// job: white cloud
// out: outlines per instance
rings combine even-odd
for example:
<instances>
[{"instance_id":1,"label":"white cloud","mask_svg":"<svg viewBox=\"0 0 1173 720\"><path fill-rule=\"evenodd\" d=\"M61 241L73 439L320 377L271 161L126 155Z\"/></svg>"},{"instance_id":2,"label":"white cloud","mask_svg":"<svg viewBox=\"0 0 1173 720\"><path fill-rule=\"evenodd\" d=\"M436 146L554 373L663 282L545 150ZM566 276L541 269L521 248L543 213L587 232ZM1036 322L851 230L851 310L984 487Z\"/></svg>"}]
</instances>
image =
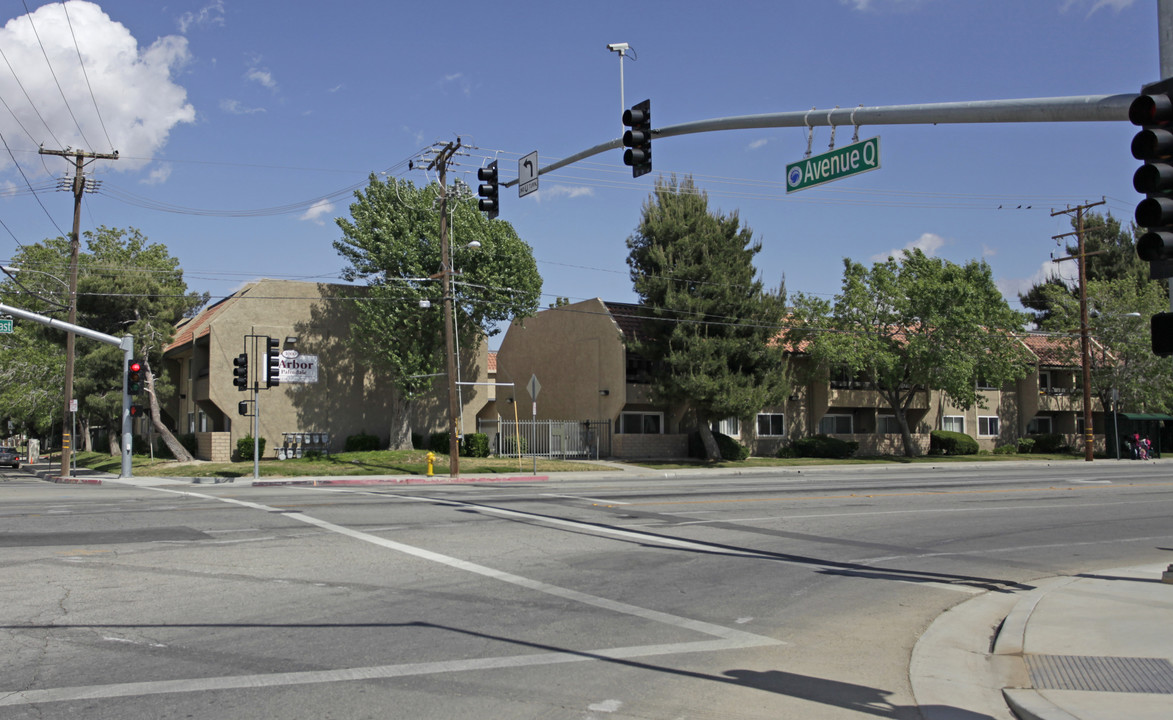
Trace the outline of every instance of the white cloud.
<instances>
[{"instance_id":1,"label":"white cloud","mask_svg":"<svg viewBox=\"0 0 1173 720\"><path fill-rule=\"evenodd\" d=\"M847 5L858 11L874 11L878 12L885 9L900 10L910 9L915 6L923 4L932 0L840 0L841 4Z\"/></svg>"},{"instance_id":2,"label":"white cloud","mask_svg":"<svg viewBox=\"0 0 1173 720\"><path fill-rule=\"evenodd\" d=\"M459 72L445 75L440 84L442 88L446 89L450 87L456 87L460 92L466 96L471 96L471 83L465 78L463 73Z\"/></svg>"},{"instance_id":3,"label":"white cloud","mask_svg":"<svg viewBox=\"0 0 1173 720\"><path fill-rule=\"evenodd\" d=\"M1072 262L1055 263L1049 260L1042 263L1031 276L1023 278L999 278L995 283L1006 298L1016 299L1020 293L1024 293L1034 286L1045 282L1051 278L1059 278L1063 280L1070 286L1075 286L1078 281L1078 263Z\"/></svg>"},{"instance_id":4,"label":"white cloud","mask_svg":"<svg viewBox=\"0 0 1173 720\"><path fill-rule=\"evenodd\" d=\"M150 171L147 178L142 179L140 183L149 185L156 185L164 183L168 179L172 172L172 165L169 163L161 163Z\"/></svg>"},{"instance_id":5,"label":"white cloud","mask_svg":"<svg viewBox=\"0 0 1173 720\"><path fill-rule=\"evenodd\" d=\"M747 146L747 150L757 150L765 146L769 143L769 138L762 138L764 139L759 139L752 142Z\"/></svg>"},{"instance_id":6,"label":"white cloud","mask_svg":"<svg viewBox=\"0 0 1173 720\"><path fill-rule=\"evenodd\" d=\"M318 201L303 214L298 218L301 220L309 221L319 225L326 225L322 217L329 214L335 209L335 205L327 200L323 199Z\"/></svg>"},{"instance_id":7,"label":"white cloud","mask_svg":"<svg viewBox=\"0 0 1173 720\"><path fill-rule=\"evenodd\" d=\"M552 186L540 188L537 195L539 200L555 199L560 197L573 198L594 196L594 192L593 188L582 186L558 185L550 185Z\"/></svg>"},{"instance_id":8,"label":"white cloud","mask_svg":"<svg viewBox=\"0 0 1173 720\"><path fill-rule=\"evenodd\" d=\"M1101 9L1109 9L1118 12L1135 4L1135 0L1065 0L1061 6L1061 12L1066 12L1071 9L1076 8L1088 7L1087 16L1089 17Z\"/></svg>"},{"instance_id":9,"label":"white cloud","mask_svg":"<svg viewBox=\"0 0 1173 720\"><path fill-rule=\"evenodd\" d=\"M202 27L221 26L225 25L223 0L214 0L210 4L195 12L184 12L177 20L179 31L185 35L192 26Z\"/></svg>"},{"instance_id":10,"label":"white cloud","mask_svg":"<svg viewBox=\"0 0 1173 720\"><path fill-rule=\"evenodd\" d=\"M171 130L180 123L193 123L196 111L187 101L187 91L172 78L191 59L186 39L176 35L161 37L143 48L125 26L112 20L97 4L80 0L44 5L30 15L13 18L0 29L0 45L32 101L30 105L11 72L0 73L0 97L5 97L20 123L8 112L0 116L0 131L16 149L29 150L42 143L49 149L80 148L95 152L119 151L121 159L107 163L110 170L135 171L150 163L155 153L166 144ZM68 109L46 62L46 55L69 100ZM9 157L0 157L0 169L12 164ZM79 131L70 118L70 109L83 130ZM85 64L85 77L78 61L79 51ZM28 128L31 138L20 127Z\"/></svg>"},{"instance_id":11,"label":"white cloud","mask_svg":"<svg viewBox=\"0 0 1173 720\"><path fill-rule=\"evenodd\" d=\"M267 88L272 89L276 89L276 84L269 70L252 67L250 67L245 76L247 79L258 83Z\"/></svg>"},{"instance_id":12,"label":"white cloud","mask_svg":"<svg viewBox=\"0 0 1173 720\"><path fill-rule=\"evenodd\" d=\"M265 108L253 107L246 107L240 101L233 99L222 99L219 104L220 109L225 112L230 114L243 115L253 114L265 112Z\"/></svg>"},{"instance_id":13,"label":"white cloud","mask_svg":"<svg viewBox=\"0 0 1173 720\"><path fill-rule=\"evenodd\" d=\"M902 248L895 249L874 255L868 259L872 262L882 262L890 257L901 258L904 250L920 249L928 256L933 257L939 248L947 244L946 240L940 236L933 233L924 233L917 239L907 244Z\"/></svg>"}]
</instances>

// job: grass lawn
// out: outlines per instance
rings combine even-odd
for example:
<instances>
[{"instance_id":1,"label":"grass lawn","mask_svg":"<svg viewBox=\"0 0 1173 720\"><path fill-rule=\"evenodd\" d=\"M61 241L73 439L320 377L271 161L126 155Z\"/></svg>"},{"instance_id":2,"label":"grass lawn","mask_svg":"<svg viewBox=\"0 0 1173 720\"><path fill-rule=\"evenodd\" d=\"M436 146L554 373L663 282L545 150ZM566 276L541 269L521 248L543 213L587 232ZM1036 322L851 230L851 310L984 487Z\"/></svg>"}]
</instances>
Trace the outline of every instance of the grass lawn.
<instances>
[{"instance_id":1,"label":"grass lawn","mask_svg":"<svg viewBox=\"0 0 1173 720\"><path fill-rule=\"evenodd\" d=\"M283 460L265 459L259 462L259 476L270 478L308 477L316 476L426 475L426 450L339 453L326 457ZM1067 454L994 455L985 454L962 456L924 456L913 458L890 456L836 460L811 458L750 458L744 461L652 460L627 461L627 464L658 470L702 468L717 469L735 469L759 467L809 467L855 465L914 464L938 464L964 462L994 462L1020 460L1040 461L1079 460L1083 455ZM253 477L253 462L214 463L201 461L183 463L134 455L132 459L134 475L153 477ZM534 472L534 461L530 458L489 458L463 458L459 459L461 475L526 474ZM120 472L121 458L100 453L77 452L77 466L115 474ZM537 473L577 471L603 471L610 468L598 463L539 459L537 463ZM432 472L437 476L447 476L449 467L448 456L437 454Z\"/></svg>"}]
</instances>

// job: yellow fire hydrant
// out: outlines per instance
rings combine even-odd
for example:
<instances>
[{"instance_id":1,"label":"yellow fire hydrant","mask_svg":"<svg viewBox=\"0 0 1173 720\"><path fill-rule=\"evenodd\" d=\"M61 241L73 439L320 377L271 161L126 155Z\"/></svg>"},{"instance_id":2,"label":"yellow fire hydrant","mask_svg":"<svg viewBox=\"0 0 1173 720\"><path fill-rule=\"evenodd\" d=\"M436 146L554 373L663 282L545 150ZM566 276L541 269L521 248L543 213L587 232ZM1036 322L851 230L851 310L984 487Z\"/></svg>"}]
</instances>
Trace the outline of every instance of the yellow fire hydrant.
<instances>
[{"instance_id":1,"label":"yellow fire hydrant","mask_svg":"<svg viewBox=\"0 0 1173 720\"><path fill-rule=\"evenodd\" d=\"M435 455L436 454L432 452L428 452L426 456L427 464L427 476L429 477L433 476L433 470Z\"/></svg>"}]
</instances>

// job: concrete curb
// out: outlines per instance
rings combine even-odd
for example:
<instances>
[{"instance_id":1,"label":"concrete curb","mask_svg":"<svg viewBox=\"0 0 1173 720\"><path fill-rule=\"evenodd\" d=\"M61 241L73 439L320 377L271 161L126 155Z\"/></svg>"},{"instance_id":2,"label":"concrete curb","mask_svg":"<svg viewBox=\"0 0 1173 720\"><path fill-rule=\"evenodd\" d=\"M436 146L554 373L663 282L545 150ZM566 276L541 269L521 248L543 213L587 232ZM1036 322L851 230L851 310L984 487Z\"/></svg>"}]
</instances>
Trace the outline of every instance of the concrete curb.
<instances>
[{"instance_id":1,"label":"concrete curb","mask_svg":"<svg viewBox=\"0 0 1173 720\"><path fill-rule=\"evenodd\" d=\"M1005 688L1002 693L1008 705L1021 720L1079 720L1079 719L1050 702L1035 689Z\"/></svg>"}]
</instances>

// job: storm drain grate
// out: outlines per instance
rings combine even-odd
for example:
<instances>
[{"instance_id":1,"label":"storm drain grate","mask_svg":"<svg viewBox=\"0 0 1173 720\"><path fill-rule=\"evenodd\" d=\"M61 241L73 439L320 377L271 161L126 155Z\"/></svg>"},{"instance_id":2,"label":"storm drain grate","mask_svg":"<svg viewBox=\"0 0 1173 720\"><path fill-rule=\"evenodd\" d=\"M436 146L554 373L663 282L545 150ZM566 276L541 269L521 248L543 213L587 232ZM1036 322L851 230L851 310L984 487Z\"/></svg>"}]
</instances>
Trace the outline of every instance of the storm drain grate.
<instances>
[{"instance_id":1,"label":"storm drain grate","mask_svg":"<svg viewBox=\"0 0 1173 720\"><path fill-rule=\"evenodd\" d=\"M1105 657L1099 656L1025 655L1032 684L1037 689L1070 690L1140 693L1173 694L1173 663L1162 658Z\"/></svg>"}]
</instances>

